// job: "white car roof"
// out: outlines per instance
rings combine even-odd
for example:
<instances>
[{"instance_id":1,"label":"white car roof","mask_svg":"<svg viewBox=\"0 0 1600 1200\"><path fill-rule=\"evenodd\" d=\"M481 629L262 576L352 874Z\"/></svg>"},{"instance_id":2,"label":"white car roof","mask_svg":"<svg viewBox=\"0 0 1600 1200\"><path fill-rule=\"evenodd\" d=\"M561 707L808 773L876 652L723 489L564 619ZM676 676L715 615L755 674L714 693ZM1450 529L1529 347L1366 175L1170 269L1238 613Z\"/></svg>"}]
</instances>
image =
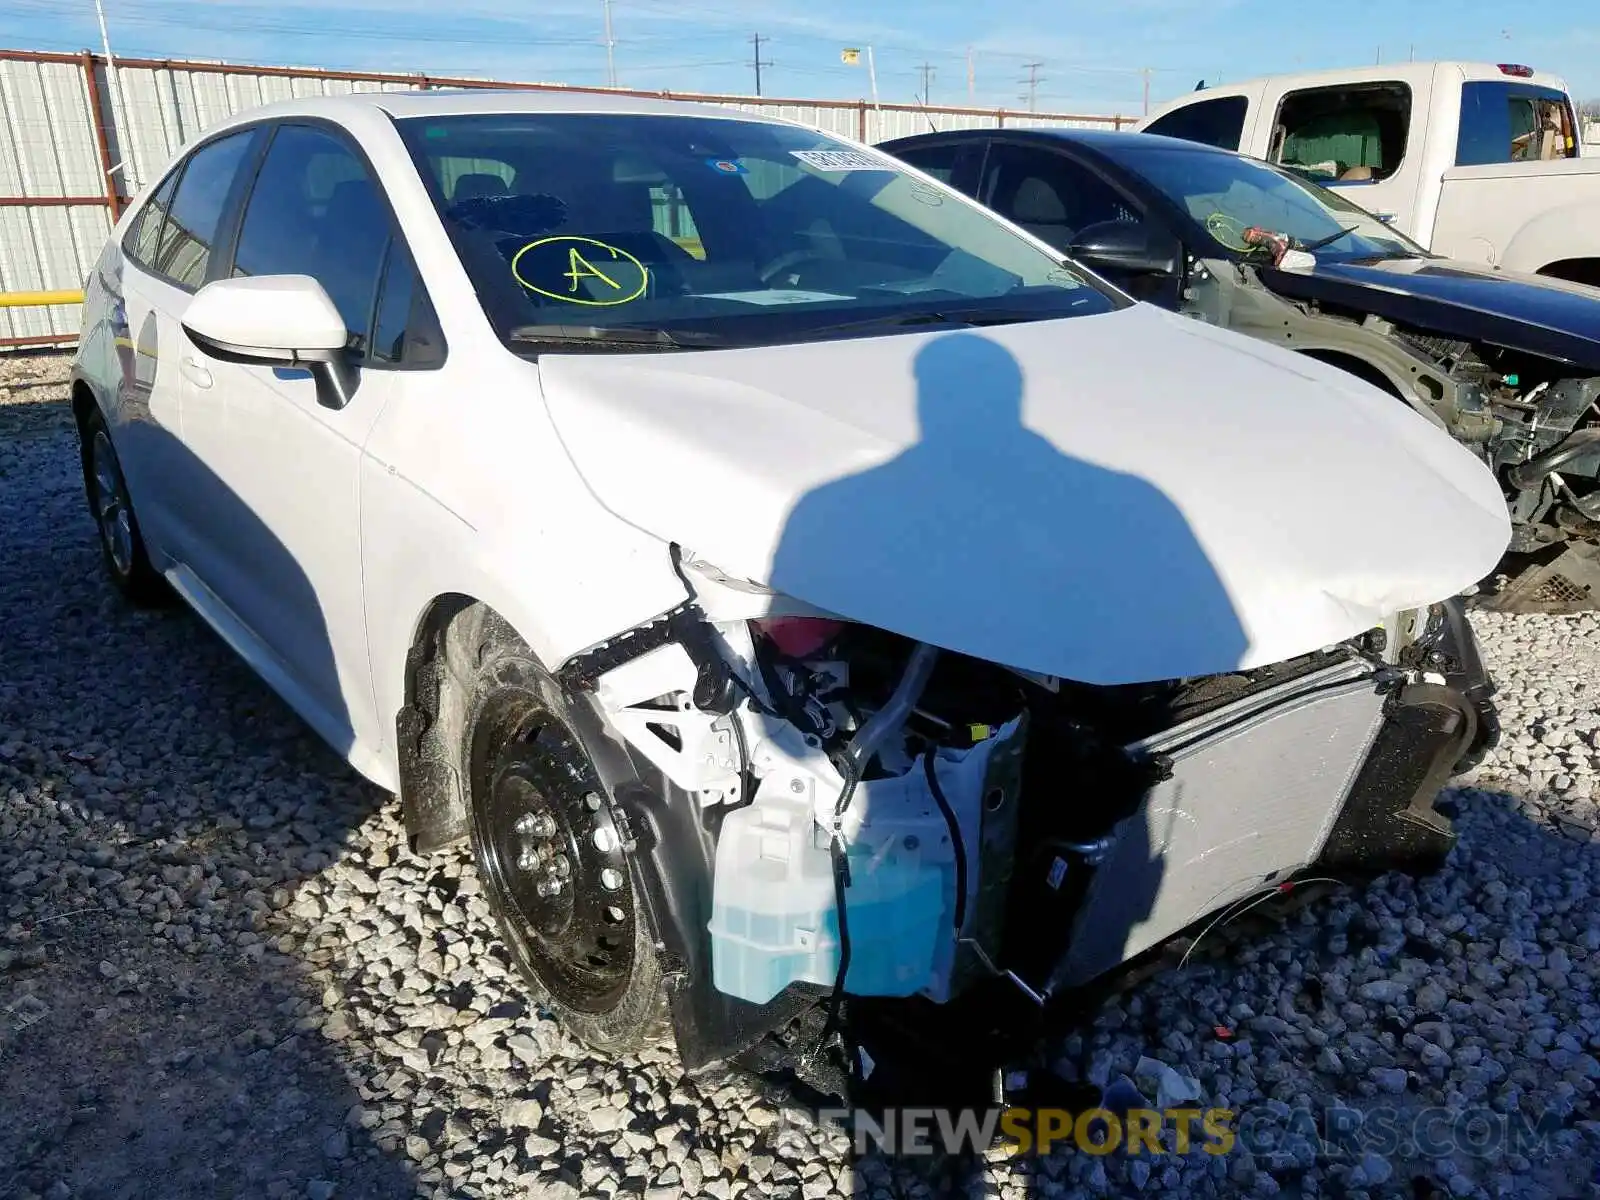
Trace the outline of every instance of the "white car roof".
<instances>
[{"instance_id":1,"label":"white car roof","mask_svg":"<svg viewBox=\"0 0 1600 1200\"><path fill-rule=\"evenodd\" d=\"M357 113L379 111L395 118L475 114L518 113L572 113L650 116L697 116L790 125L795 123L722 105L600 92L482 88L392 92L372 91L333 96L306 97L272 103L237 113L207 131L256 120L294 116L318 116L338 121Z\"/></svg>"}]
</instances>

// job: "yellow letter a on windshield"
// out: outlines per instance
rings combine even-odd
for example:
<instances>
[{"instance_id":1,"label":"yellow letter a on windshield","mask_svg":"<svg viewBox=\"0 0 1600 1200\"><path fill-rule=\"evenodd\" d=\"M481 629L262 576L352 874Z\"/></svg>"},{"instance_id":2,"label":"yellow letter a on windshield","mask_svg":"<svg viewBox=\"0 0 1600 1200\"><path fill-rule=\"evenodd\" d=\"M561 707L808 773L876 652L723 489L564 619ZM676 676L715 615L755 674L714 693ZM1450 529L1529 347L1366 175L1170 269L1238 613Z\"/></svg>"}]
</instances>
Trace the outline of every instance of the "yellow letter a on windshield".
<instances>
[{"instance_id":1,"label":"yellow letter a on windshield","mask_svg":"<svg viewBox=\"0 0 1600 1200\"><path fill-rule=\"evenodd\" d=\"M586 260L576 248L569 248L569 271L563 275L571 280L570 292L576 293L581 279L586 276L594 276L603 281L614 290L620 291L622 286Z\"/></svg>"}]
</instances>

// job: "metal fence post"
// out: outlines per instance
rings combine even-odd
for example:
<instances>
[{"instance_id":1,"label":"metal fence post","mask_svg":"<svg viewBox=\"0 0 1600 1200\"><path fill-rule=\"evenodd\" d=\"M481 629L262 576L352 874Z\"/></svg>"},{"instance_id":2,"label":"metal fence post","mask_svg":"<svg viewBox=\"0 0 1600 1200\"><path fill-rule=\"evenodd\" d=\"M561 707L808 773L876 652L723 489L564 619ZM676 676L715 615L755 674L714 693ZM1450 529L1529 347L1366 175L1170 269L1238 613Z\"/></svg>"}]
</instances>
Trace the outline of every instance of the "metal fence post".
<instances>
[{"instance_id":1,"label":"metal fence post","mask_svg":"<svg viewBox=\"0 0 1600 1200\"><path fill-rule=\"evenodd\" d=\"M122 205L113 169L105 120L96 73L96 57L86 50L81 57L89 105L91 122L97 148L111 221L114 225L120 216Z\"/></svg>"}]
</instances>

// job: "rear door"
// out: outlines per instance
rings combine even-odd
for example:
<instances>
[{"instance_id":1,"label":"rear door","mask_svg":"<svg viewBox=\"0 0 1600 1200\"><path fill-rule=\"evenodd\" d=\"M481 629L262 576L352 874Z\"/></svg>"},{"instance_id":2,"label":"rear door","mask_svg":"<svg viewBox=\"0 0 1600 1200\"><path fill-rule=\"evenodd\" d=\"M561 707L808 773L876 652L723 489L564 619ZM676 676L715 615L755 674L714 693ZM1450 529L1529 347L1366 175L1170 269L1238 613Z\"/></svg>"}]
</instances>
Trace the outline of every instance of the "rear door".
<instances>
[{"instance_id":1,"label":"rear door","mask_svg":"<svg viewBox=\"0 0 1600 1200\"><path fill-rule=\"evenodd\" d=\"M200 370L187 380L182 409L185 444L208 470L206 498L197 520L200 549L194 561L202 584L246 630L289 699L328 741L347 753L356 739L374 747L386 741L373 716L362 597L359 479L364 442L394 389L393 332L373 331L378 311L411 301L413 272L377 176L352 138L329 124L295 122L275 128L244 206L228 271L232 277L307 274L322 285L347 323L347 354L356 367L357 385L345 408L323 407L312 375L306 370L223 362L192 348Z\"/></svg>"},{"instance_id":2,"label":"rear door","mask_svg":"<svg viewBox=\"0 0 1600 1200\"><path fill-rule=\"evenodd\" d=\"M201 484L192 458L183 449L180 411L184 372L192 370L193 351L178 322L191 297L207 277L213 247L224 229L227 211L236 198L240 177L256 149L259 131L244 129L206 141L171 170L124 238L121 307L115 334L121 369L115 436L144 534L161 563L186 560L194 547L195 498Z\"/></svg>"}]
</instances>

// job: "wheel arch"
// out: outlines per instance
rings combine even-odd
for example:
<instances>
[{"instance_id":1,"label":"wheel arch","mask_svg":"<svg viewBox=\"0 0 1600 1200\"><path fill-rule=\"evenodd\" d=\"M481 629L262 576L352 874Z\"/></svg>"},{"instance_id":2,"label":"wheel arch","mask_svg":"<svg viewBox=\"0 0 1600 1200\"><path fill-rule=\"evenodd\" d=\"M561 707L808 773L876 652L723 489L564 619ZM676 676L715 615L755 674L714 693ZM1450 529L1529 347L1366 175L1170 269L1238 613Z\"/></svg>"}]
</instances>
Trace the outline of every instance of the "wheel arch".
<instances>
[{"instance_id":1,"label":"wheel arch","mask_svg":"<svg viewBox=\"0 0 1600 1200\"><path fill-rule=\"evenodd\" d=\"M71 381L70 398L71 407L77 427L81 430L91 414L101 410L97 395L91 384L81 376L77 376Z\"/></svg>"},{"instance_id":2,"label":"wheel arch","mask_svg":"<svg viewBox=\"0 0 1600 1200\"><path fill-rule=\"evenodd\" d=\"M1348 351L1323 347L1311 347L1297 350L1303 355L1344 371L1378 387L1403 400L1407 399L1400 385L1382 368L1368 360Z\"/></svg>"},{"instance_id":3,"label":"wheel arch","mask_svg":"<svg viewBox=\"0 0 1600 1200\"><path fill-rule=\"evenodd\" d=\"M1600 288L1600 256L1592 256L1568 258L1548 263L1538 269L1538 274L1554 278Z\"/></svg>"},{"instance_id":4,"label":"wheel arch","mask_svg":"<svg viewBox=\"0 0 1600 1200\"><path fill-rule=\"evenodd\" d=\"M710 960L711 885L721 812L702 813L696 800L604 730L597 711L575 704L570 711L597 771L636 841L645 916L661 954L679 1056L691 1070L753 1046L769 1031L796 1018L815 1004L824 990L796 984L762 1006L742 1001L715 989ZM515 639L539 662L538 649L498 607L465 591L436 594L420 611L406 657L404 701L396 720L401 797L408 840L416 853L425 853L469 836L469 790L464 753L473 685L482 652Z\"/></svg>"},{"instance_id":5,"label":"wheel arch","mask_svg":"<svg viewBox=\"0 0 1600 1200\"><path fill-rule=\"evenodd\" d=\"M405 655L403 674L403 701L396 715L396 756L404 825L413 853L428 853L467 837L469 817L468 798L460 750L464 736L471 681L486 624L505 619L488 604L463 592L448 592L433 597L418 616Z\"/></svg>"},{"instance_id":6,"label":"wheel arch","mask_svg":"<svg viewBox=\"0 0 1600 1200\"><path fill-rule=\"evenodd\" d=\"M1592 202L1568 203L1542 212L1517 229L1499 256L1499 265L1507 270L1547 273L1549 267L1557 263L1600 260L1600 237L1592 232L1596 220L1600 215L1600 206Z\"/></svg>"}]
</instances>

